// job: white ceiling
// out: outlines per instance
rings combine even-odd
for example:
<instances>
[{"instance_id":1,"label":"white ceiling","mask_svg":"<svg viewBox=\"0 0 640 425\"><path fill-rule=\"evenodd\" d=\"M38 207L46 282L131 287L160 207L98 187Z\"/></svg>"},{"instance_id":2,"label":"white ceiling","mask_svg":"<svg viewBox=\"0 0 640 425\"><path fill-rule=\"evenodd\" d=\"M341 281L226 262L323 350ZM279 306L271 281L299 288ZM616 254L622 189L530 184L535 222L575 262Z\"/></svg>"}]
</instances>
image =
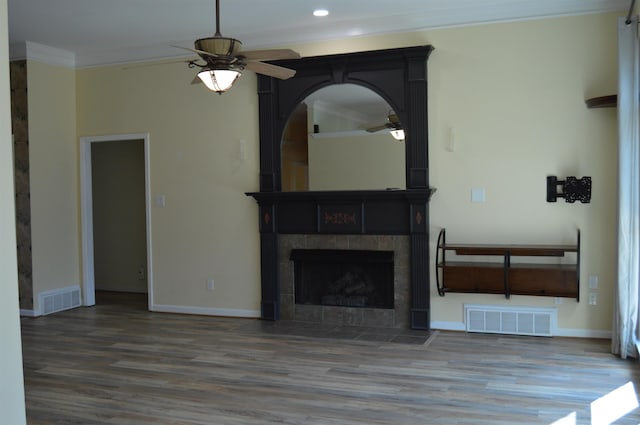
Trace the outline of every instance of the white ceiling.
<instances>
[{"instance_id":1,"label":"white ceiling","mask_svg":"<svg viewBox=\"0 0 640 425\"><path fill-rule=\"evenodd\" d=\"M268 0L221 0L221 31L223 35L240 39L245 50L273 47L284 47L305 42L332 40L361 35L380 34L432 28L613 11L626 14L631 0ZM73 54L75 66L82 67L184 56L183 52L170 45L191 47L194 39L212 35L215 31L215 0L8 0L10 43L19 46L29 42L64 50ZM320 6L330 11L329 17L319 18L312 16L312 11Z\"/></svg>"}]
</instances>

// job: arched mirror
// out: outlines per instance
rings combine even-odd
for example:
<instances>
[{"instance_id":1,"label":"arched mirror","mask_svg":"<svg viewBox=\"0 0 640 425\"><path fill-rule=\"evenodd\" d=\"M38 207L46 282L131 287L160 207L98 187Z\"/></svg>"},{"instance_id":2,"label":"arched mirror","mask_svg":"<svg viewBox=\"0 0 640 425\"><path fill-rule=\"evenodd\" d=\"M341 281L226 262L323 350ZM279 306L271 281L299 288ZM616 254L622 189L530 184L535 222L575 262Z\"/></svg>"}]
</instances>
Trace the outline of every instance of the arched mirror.
<instances>
[{"instance_id":1,"label":"arched mirror","mask_svg":"<svg viewBox=\"0 0 640 425\"><path fill-rule=\"evenodd\" d=\"M413 47L324 56L308 57L292 60L273 61L274 64L297 70L293 78L283 80L258 74L258 82L260 129L260 192L292 194L299 193L328 192L324 191L283 191L282 186L282 145L284 129L293 112L308 96L325 87L334 86L339 89L349 84L369 88L386 100L400 119L400 124L406 132L404 141L405 159L405 177L403 185L381 184L382 189L398 186L404 190L429 190L428 173L428 151L426 61L433 48L427 45Z\"/></svg>"},{"instance_id":2,"label":"arched mirror","mask_svg":"<svg viewBox=\"0 0 640 425\"><path fill-rule=\"evenodd\" d=\"M387 102L371 89L355 84L337 84L324 87L310 94L294 110L290 116L283 132L281 148L282 182L282 191L308 191L406 189L404 129L398 117Z\"/></svg>"}]
</instances>

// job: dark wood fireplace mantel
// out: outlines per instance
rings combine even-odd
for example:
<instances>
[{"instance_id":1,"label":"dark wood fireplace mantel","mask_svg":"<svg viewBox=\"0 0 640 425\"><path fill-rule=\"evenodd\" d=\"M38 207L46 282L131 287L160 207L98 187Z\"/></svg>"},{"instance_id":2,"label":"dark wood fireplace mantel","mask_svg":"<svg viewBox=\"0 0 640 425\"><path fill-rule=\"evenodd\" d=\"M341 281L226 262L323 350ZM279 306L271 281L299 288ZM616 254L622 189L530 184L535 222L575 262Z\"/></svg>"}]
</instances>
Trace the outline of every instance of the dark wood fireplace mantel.
<instances>
[{"instance_id":1,"label":"dark wood fireplace mantel","mask_svg":"<svg viewBox=\"0 0 640 425\"><path fill-rule=\"evenodd\" d=\"M261 244L261 285L262 291L261 314L264 320L279 320L279 309L278 234L409 235L410 245L411 327L415 329L430 329L429 250L429 220L428 203L434 191L429 185L428 164L427 87L427 59L434 48L430 45L404 48L305 58L288 61L272 62L296 70L296 76L287 80L280 80L262 75L258 76L260 132L260 192L246 193L256 199L259 205ZM307 95L325 86L344 83L356 84L369 88L383 97L400 118L405 129L406 161L406 190L396 190L303 192L281 192L281 146L282 134L290 114Z\"/></svg>"},{"instance_id":2,"label":"dark wood fireplace mantel","mask_svg":"<svg viewBox=\"0 0 640 425\"><path fill-rule=\"evenodd\" d=\"M280 192L255 192L246 194L259 201L261 222L260 220L261 233L294 234L355 234L378 235L407 235L418 229L422 229L426 224L427 213L426 206L435 190L431 188L427 190L338 191Z\"/></svg>"}]
</instances>

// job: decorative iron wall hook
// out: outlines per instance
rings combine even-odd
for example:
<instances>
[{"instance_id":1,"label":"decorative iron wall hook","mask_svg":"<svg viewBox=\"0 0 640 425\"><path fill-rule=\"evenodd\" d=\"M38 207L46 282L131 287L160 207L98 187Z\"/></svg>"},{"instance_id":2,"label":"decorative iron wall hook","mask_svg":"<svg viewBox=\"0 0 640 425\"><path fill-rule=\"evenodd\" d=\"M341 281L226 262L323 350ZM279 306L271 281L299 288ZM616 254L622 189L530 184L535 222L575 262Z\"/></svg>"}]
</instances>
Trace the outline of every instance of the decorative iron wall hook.
<instances>
[{"instance_id":1,"label":"decorative iron wall hook","mask_svg":"<svg viewBox=\"0 0 640 425\"><path fill-rule=\"evenodd\" d=\"M579 179L574 176L570 176L566 177L566 180L558 180L556 176L547 176L547 202L556 202L558 198L564 198L567 203L572 203L579 201L582 203L590 203L591 197L591 177L583 177ZM558 191L558 186L561 186L561 192Z\"/></svg>"}]
</instances>

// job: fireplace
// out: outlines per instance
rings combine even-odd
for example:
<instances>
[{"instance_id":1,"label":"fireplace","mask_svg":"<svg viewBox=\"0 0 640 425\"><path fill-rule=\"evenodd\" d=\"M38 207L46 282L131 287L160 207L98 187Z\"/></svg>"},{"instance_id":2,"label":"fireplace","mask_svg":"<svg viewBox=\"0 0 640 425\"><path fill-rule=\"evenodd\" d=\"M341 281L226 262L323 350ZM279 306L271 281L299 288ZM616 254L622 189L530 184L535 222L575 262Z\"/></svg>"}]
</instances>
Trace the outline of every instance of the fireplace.
<instances>
[{"instance_id":1,"label":"fireplace","mask_svg":"<svg viewBox=\"0 0 640 425\"><path fill-rule=\"evenodd\" d=\"M293 249L289 258L294 262L294 294L295 304L369 308L394 309L393 251L343 250L319 250Z\"/></svg>"},{"instance_id":2,"label":"fireplace","mask_svg":"<svg viewBox=\"0 0 640 425\"><path fill-rule=\"evenodd\" d=\"M435 189L429 186L427 108L427 60L433 46L416 46L407 48L302 58L278 63L296 70L296 76L286 80L258 75L260 136L260 192L246 193L259 203L261 278L261 317L265 320L303 320L311 322L328 321L335 323L374 326L409 327L415 329L430 329L429 252L429 222L428 203ZM308 94L327 85L352 83L364 86L381 95L399 116L406 131L405 146L406 189L355 190L282 192L282 135L292 112ZM370 243L376 245L372 250L394 250L394 309L382 308L296 304L294 298L293 263L290 259L291 249L367 249Z\"/></svg>"},{"instance_id":3,"label":"fireplace","mask_svg":"<svg viewBox=\"0 0 640 425\"><path fill-rule=\"evenodd\" d=\"M409 237L401 235L280 235L278 243L279 270L279 293L280 319L309 323L362 326L381 328L410 328L410 246ZM316 293L314 302L297 302L296 297L300 295L296 285L297 274L301 272L297 257L318 254L324 256L323 260L330 259L336 254L341 255L342 266L349 264L346 260L358 260L361 252L377 262L384 262L384 267L391 281L385 280L385 284L390 292L391 301L387 301L386 307L354 305L341 305L325 298L325 304L318 300ZM358 261L353 261L350 266L358 266Z\"/></svg>"}]
</instances>

